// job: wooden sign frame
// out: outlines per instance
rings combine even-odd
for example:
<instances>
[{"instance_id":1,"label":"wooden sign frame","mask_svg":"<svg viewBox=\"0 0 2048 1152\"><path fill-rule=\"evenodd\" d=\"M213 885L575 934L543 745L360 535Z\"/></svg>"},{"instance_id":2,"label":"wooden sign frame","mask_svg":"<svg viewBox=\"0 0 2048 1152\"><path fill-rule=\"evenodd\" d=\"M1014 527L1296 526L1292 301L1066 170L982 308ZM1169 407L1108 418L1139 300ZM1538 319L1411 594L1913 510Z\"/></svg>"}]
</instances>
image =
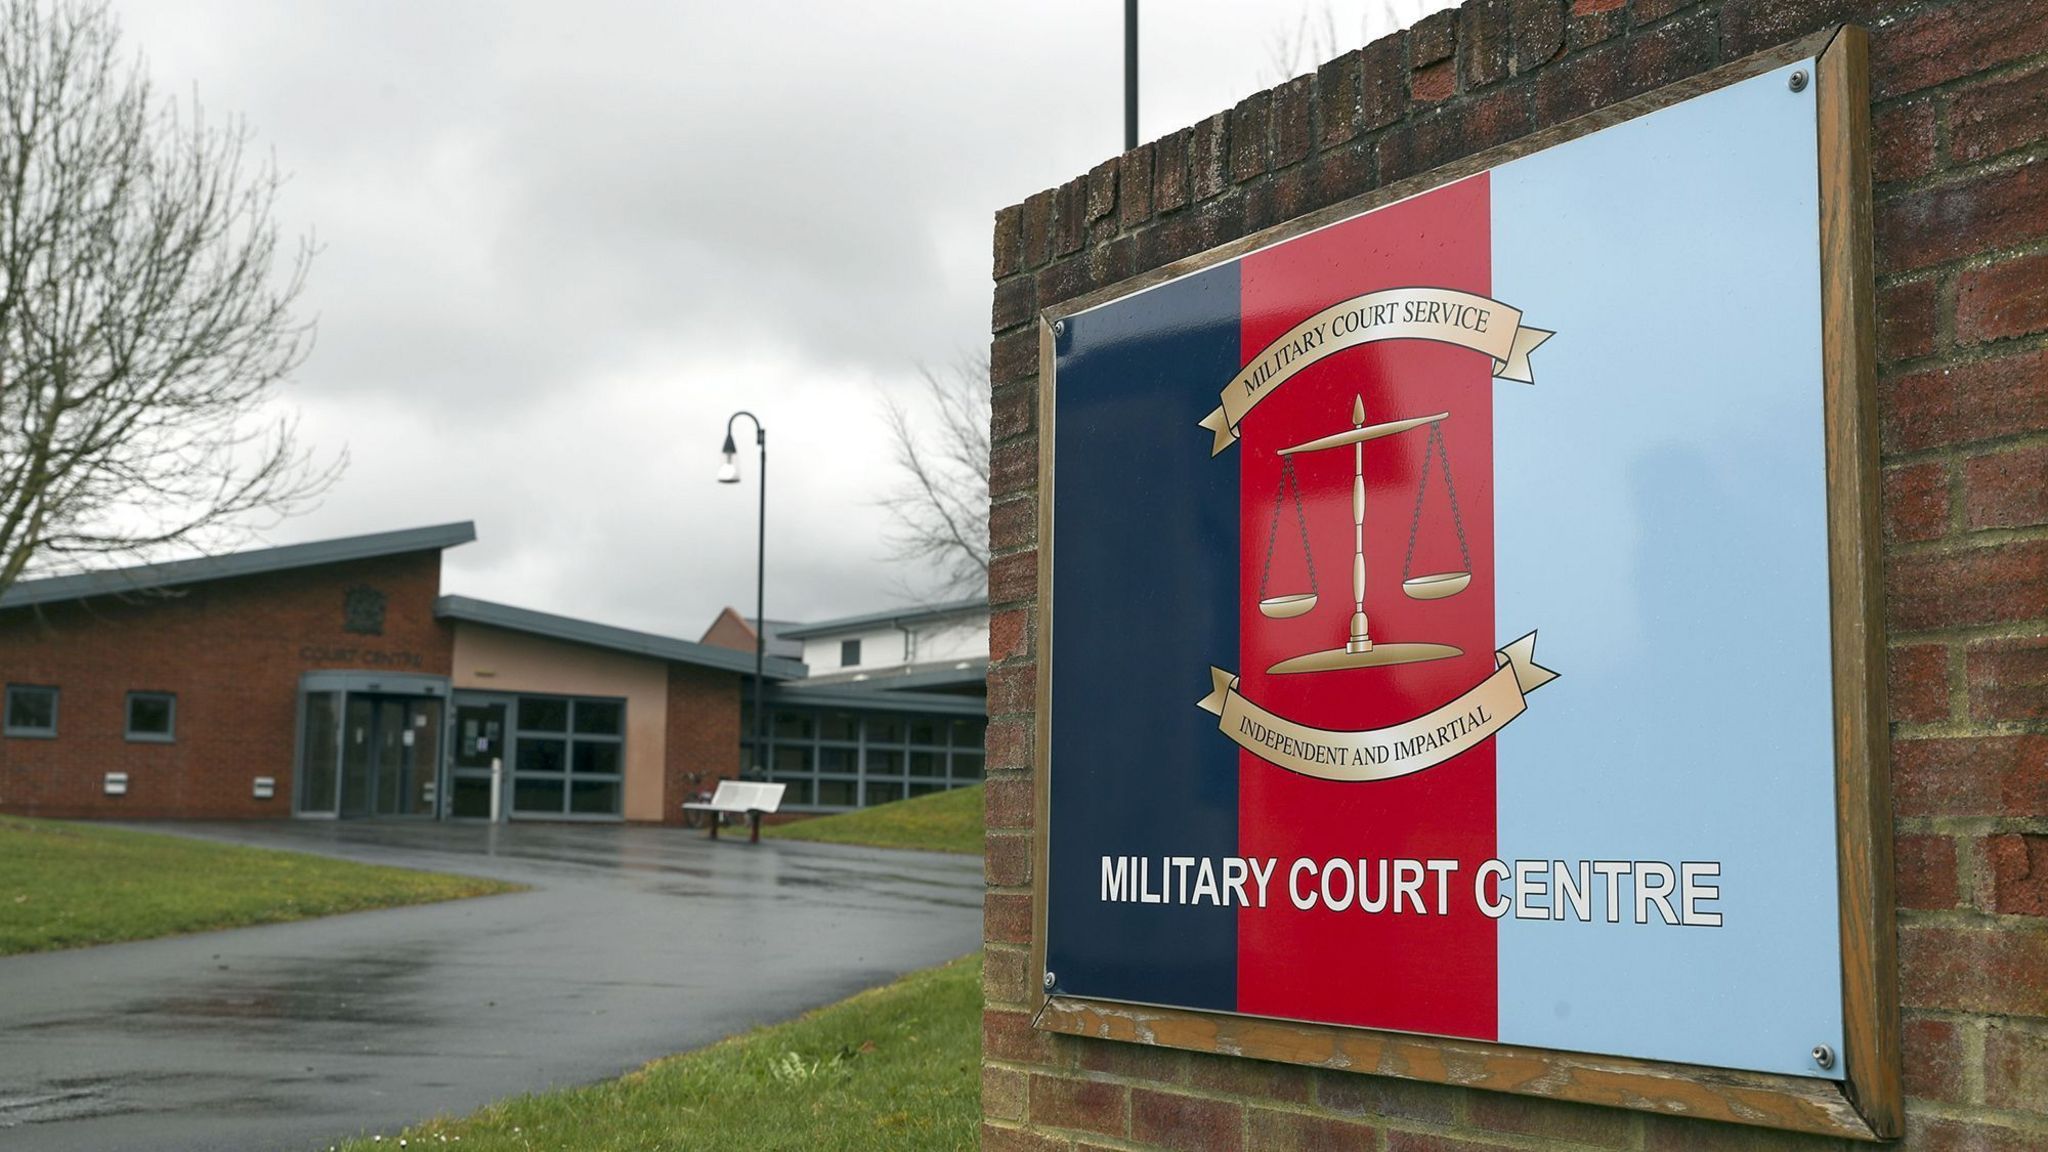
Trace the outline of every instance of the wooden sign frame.
<instances>
[{"instance_id":1,"label":"wooden sign frame","mask_svg":"<svg viewBox=\"0 0 2048 1152\"><path fill-rule=\"evenodd\" d=\"M1188 1009L1146 1007L1056 994L1040 995L1033 1025L1053 1032L1525 1094L1606 1106L1869 1140L1895 1139L1903 1130L1886 702L1886 653L1882 613L1866 34L1855 26L1839 26L1273 227L1046 310L1040 315L1039 605L1035 779L1033 972L1045 972L1052 686L1055 322L1103 303L1803 59L1817 59L1823 385L1844 1038L1843 1080L1741 1071Z\"/></svg>"}]
</instances>

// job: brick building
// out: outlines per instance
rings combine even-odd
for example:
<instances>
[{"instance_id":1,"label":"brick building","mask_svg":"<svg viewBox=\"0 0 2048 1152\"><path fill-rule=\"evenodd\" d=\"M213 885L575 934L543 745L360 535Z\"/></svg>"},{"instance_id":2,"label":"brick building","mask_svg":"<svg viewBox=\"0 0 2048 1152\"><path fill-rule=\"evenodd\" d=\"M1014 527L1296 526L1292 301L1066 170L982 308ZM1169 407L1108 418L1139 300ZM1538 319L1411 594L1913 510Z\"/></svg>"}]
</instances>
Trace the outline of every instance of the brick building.
<instances>
[{"instance_id":1,"label":"brick building","mask_svg":"<svg viewBox=\"0 0 2048 1152\"><path fill-rule=\"evenodd\" d=\"M2048 129L2048 5L2035 0L1720 0L1470 0L997 212L993 244L991 649L982 1147L993 1150L1362 1148L1402 1152L1617 1149L1669 1152L1847 1149L1851 1141L1475 1089L1457 1069L1402 1068L1392 1056L1372 1074L1305 1051L1294 1065L1052 1033L1033 1026L1045 999L1032 957L1044 910L1034 906L1034 743L1043 622L1039 585L1040 312L1126 279L1252 237L1282 222L1410 181L1582 116L1620 117L1624 101L1852 20L1869 29L1877 373L1893 824L1881 833L1896 864L1897 958L1907 1148L2016 1151L2048 1148L2048 643Z\"/></svg>"},{"instance_id":2,"label":"brick building","mask_svg":"<svg viewBox=\"0 0 2048 1152\"><path fill-rule=\"evenodd\" d=\"M187 818L384 817L678 822L690 794L742 773L753 651L670 638L441 592L441 552L475 539L473 525L461 523L18 583L0 599L0 811L50 817ZM959 784L980 778L980 699L872 691L805 696L803 716L828 744L839 729L872 730L872 740L854 738L842 783L805 783L788 798L791 809L825 810L862 804L865 765L894 769L895 791L876 784L874 802L904 795L919 732L958 743ZM804 664L771 654L763 668L770 687L802 681ZM493 762L503 769L493 810Z\"/></svg>"}]
</instances>

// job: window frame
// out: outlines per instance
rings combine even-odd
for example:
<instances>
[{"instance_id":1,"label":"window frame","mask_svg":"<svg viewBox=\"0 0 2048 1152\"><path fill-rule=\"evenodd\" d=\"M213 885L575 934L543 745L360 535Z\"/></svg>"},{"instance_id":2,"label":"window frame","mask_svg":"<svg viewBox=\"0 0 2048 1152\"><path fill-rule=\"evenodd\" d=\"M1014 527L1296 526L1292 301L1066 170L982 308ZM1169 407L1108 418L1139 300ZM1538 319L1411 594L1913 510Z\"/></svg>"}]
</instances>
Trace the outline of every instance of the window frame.
<instances>
[{"instance_id":1,"label":"window frame","mask_svg":"<svg viewBox=\"0 0 2048 1152\"><path fill-rule=\"evenodd\" d=\"M534 692L511 692L507 723L507 813L511 818L601 821L624 820L627 739L630 728L630 701L627 697ZM578 744L607 744L618 748L618 771L611 773L578 772L574 768ZM603 812L576 811L575 805L576 782L616 785L618 800L616 811ZM561 771L553 772L521 770L518 765L525 745L543 741L558 741L562 747ZM576 731L579 703L618 707L619 731L615 734ZM561 807L554 809L523 808L518 805L518 783L522 777L534 783L560 785ZM563 727L559 729L529 728L522 724L521 705L527 701L563 703Z\"/></svg>"},{"instance_id":2,"label":"window frame","mask_svg":"<svg viewBox=\"0 0 2048 1152\"><path fill-rule=\"evenodd\" d=\"M146 743L169 744L176 742L177 722L177 693L155 690L131 690L126 693L124 699L124 740L133 743ZM167 729L163 732L138 732L134 726L134 704L139 699L161 699L168 705Z\"/></svg>"},{"instance_id":3,"label":"window frame","mask_svg":"<svg viewBox=\"0 0 2048 1152\"><path fill-rule=\"evenodd\" d=\"M857 637L849 639L842 639L840 646L840 657L839 668L857 667L862 664L862 638Z\"/></svg>"},{"instance_id":4,"label":"window frame","mask_svg":"<svg viewBox=\"0 0 2048 1152\"><path fill-rule=\"evenodd\" d=\"M986 717L927 712L916 708L859 710L823 705L780 703L769 707L765 752L756 757L751 727L741 733L742 756L762 765L763 779L792 785L794 795L810 795L808 800L785 799L785 810L826 813L858 810L888 800L870 797L871 784L879 794L899 789L898 799L980 784L984 776ZM809 717L805 724L791 726L808 734L800 736L775 736L778 718L793 715ZM850 785L852 803L827 803L819 797L829 785ZM919 776L910 770L911 759L920 754L938 757L936 774ZM826 719L837 716L853 721L850 735L828 738ZM780 767L782 750L802 750L802 768ZM929 742L912 739L920 722L937 738ZM875 728L894 727L895 739L880 739ZM895 771L876 770L880 762L895 756ZM843 755L849 763L827 767L833 753ZM963 772L963 760L972 763L972 775Z\"/></svg>"},{"instance_id":5,"label":"window frame","mask_svg":"<svg viewBox=\"0 0 2048 1152\"><path fill-rule=\"evenodd\" d=\"M20 683L8 683L0 694L0 733L9 738L34 739L54 739L58 736L61 717L61 689L55 685ZM48 692L50 699L50 725L46 728L18 726L13 721L13 702L17 692Z\"/></svg>"}]
</instances>

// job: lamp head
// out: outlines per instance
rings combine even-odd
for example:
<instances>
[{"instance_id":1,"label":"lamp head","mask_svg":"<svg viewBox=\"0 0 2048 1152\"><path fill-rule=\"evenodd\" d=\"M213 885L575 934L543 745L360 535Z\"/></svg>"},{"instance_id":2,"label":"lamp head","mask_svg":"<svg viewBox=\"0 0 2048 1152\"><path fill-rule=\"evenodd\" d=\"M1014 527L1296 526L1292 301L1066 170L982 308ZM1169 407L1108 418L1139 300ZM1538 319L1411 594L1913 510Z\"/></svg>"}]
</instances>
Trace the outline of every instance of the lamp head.
<instances>
[{"instance_id":1,"label":"lamp head","mask_svg":"<svg viewBox=\"0 0 2048 1152\"><path fill-rule=\"evenodd\" d=\"M736 445L728 428L722 448L724 460L716 475L717 482L723 484L736 484L740 478L736 462Z\"/></svg>"}]
</instances>

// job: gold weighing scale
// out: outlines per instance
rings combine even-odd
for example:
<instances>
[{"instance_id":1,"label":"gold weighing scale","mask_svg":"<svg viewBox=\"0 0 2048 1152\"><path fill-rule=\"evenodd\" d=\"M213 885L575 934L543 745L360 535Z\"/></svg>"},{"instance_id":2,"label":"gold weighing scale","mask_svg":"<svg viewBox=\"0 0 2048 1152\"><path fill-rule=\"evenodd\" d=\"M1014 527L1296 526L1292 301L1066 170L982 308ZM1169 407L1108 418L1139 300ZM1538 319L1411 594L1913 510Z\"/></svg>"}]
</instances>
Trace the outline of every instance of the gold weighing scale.
<instances>
[{"instance_id":1,"label":"gold weighing scale","mask_svg":"<svg viewBox=\"0 0 2048 1152\"><path fill-rule=\"evenodd\" d=\"M1352 503L1354 530L1352 585L1354 607L1348 636L1343 646L1288 658L1267 668L1268 674L1290 674L1391 666L1430 661L1463 655L1462 648L1438 643L1374 643L1364 609L1366 570L1363 544L1365 519L1364 445L1372 441L1428 427L1429 441L1425 448L1404 565L1402 591L1416 600L1436 600L1460 594L1471 582L1471 562L1441 424L1449 412L1368 425L1361 396L1355 396L1351 416L1352 429L1280 449L1282 474L1276 498L1260 590L1259 610L1270 619L1298 618L1316 607L1318 594L1295 457L1350 446L1354 456ZM1413 561L1433 459L1441 459L1443 478L1461 554L1462 569L1414 576ZM1290 492L1301 533L1302 552L1308 573L1309 592L1268 596L1268 587L1279 522Z\"/></svg>"}]
</instances>

